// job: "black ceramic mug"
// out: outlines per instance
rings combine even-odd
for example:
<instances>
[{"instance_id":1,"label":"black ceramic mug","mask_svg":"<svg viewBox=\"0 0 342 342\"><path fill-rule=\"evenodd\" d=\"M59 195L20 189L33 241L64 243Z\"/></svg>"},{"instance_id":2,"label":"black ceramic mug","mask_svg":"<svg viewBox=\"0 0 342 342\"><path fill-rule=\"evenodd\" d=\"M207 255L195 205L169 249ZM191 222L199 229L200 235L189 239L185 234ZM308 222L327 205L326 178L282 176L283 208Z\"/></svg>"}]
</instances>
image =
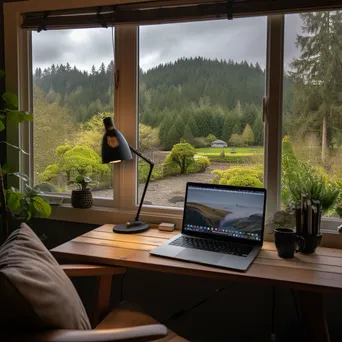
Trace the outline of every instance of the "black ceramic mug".
<instances>
[{"instance_id":1,"label":"black ceramic mug","mask_svg":"<svg viewBox=\"0 0 342 342\"><path fill-rule=\"evenodd\" d=\"M276 228L274 233L275 239L275 244L278 252L278 256L282 258L293 258L295 253L302 251L305 247L305 239L297 234L294 229L286 228Z\"/></svg>"}]
</instances>

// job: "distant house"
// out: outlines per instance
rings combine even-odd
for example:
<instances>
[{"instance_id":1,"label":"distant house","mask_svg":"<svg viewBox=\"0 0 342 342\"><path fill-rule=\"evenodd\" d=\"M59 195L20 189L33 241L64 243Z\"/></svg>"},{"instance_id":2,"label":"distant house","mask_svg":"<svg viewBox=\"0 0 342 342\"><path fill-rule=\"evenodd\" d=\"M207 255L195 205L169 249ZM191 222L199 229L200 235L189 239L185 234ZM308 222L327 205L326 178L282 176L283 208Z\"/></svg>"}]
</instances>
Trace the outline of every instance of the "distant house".
<instances>
[{"instance_id":1,"label":"distant house","mask_svg":"<svg viewBox=\"0 0 342 342\"><path fill-rule=\"evenodd\" d=\"M216 140L211 143L211 147L219 148L223 148L227 147L227 143L221 140Z\"/></svg>"}]
</instances>

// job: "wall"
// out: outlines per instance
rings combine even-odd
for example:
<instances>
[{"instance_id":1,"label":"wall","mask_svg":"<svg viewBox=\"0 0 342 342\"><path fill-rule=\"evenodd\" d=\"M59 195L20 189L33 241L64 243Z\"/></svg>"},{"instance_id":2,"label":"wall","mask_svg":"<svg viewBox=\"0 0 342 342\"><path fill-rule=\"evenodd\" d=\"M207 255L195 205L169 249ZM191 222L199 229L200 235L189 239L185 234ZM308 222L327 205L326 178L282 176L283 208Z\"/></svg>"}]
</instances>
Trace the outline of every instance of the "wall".
<instances>
[{"instance_id":1,"label":"wall","mask_svg":"<svg viewBox=\"0 0 342 342\"><path fill-rule=\"evenodd\" d=\"M122 290L122 298L139 306L158 320L192 341L211 341L248 342L271 341L273 289L266 286L217 281L186 276L175 275L136 270L129 270L124 278L120 277L114 278L112 293L112 306L116 305L120 300ZM293 342L306 341L299 326L293 294L290 290L276 288L276 308L275 312L276 322L277 341L282 342L289 341ZM67 222L48 220L34 220L29 224L40 234L44 233L48 237L45 243L49 249L91 230L94 229L95 225L78 224ZM342 341L342 327L338 311L342 309L342 296L326 295L324 299L326 314L331 335L332 342ZM93 279L77 279L75 285L87 307L89 302L89 295L95 283ZM214 295L203 304L173 321L166 320L170 315L182 309L190 307L210 295ZM217 288L225 288L227 290L214 294Z\"/></svg>"}]
</instances>

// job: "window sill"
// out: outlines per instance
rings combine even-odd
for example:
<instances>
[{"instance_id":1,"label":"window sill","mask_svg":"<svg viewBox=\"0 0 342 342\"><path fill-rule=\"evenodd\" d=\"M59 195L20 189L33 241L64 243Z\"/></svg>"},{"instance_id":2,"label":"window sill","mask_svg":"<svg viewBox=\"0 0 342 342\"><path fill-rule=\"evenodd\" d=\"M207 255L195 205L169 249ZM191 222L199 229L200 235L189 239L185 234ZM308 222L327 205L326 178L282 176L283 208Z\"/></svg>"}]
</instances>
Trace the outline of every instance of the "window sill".
<instances>
[{"instance_id":1,"label":"window sill","mask_svg":"<svg viewBox=\"0 0 342 342\"><path fill-rule=\"evenodd\" d=\"M69 203L63 203L62 205L56 206L52 206L52 212L50 219L73 222L102 225L111 222L123 222L132 221L136 214L136 210L124 210L115 208L111 208L99 206L94 206L88 209L81 209L73 208ZM162 222L174 223L177 229L180 231L183 217L183 212L179 210L163 210L168 212L161 212L160 208L147 207L143 209L140 215L140 219L145 222L158 224Z\"/></svg>"},{"instance_id":2,"label":"window sill","mask_svg":"<svg viewBox=\"0 0 342 342\"><path fill-rule=\"evenodd\" d=\"M66 203L61 205L52 207L52 213L49 219L89 224L95 224L102 225L111 222L124 222L131 221L136 215L136 210L125 210L98 206L94 206L89 209L78 209L74 208L69 204ZM146 207L141 213L140 217L142 221L153 224L157 224L164 222L174 223L176 226L176 230L181 230L183 216L183 212L180 210L168 210L164 207L164 212L161 212L162 208ZM341 222L340 220L330 219L325 219L322 224L323 230L322 229L323 237L321 243L321 247L337 248L342 250L342 234L337 233L336 228ZM274 234L266 226L265 230L264 239L266 241L274 241Z\"/></svg>"}]
</instances>

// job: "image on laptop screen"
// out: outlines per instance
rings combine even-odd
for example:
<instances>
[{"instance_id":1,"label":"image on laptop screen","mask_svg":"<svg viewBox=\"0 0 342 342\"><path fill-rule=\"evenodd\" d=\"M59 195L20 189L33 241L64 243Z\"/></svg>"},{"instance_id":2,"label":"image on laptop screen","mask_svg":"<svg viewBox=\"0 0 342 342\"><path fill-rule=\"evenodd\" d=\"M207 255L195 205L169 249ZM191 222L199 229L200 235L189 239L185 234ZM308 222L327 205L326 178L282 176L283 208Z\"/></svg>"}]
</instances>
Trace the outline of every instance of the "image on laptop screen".
<instances>
[{"instance_id":1,"label":"image on laptop screen","mask_svg":"<svg viewBox=\"0 0 342 342\"><path fill-rule=\"evenodd\" d=\"M264 218L264 213L265 193L263 189L253 189L249 190L230 187L215 187L198 184L189 184L185 209L183 225L185 231L189 231L212 234L217 234L223 236L235 237L245 239L261 241Z\"/></svg>"}]
</instances>

